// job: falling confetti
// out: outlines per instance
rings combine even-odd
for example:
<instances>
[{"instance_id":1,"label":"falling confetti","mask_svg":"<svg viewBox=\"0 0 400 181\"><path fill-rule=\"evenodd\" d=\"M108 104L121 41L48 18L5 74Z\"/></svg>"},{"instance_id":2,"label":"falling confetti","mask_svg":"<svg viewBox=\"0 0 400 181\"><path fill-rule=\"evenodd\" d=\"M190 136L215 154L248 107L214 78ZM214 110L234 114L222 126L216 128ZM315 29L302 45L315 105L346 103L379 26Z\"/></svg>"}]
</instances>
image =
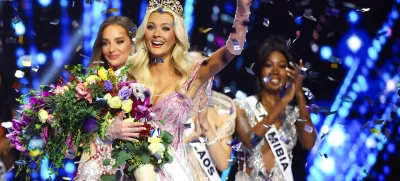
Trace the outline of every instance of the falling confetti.
<instances>
[{"instance_id":1,"label":"falling confetti","mask_svg":"<svg viewBox=\"0 0 400 181\"><path fill-rule=\"evenodd\" d=\"M108 13L118 12L119 11L118 8L111 8L113 9L108 9L107 12Z\"/></svg>"},{"instance_id":2,"label":"falling confetti","mask_svg":"<svg viewBox=\"0 0 400 181\"><path fill-rule=\"evenodd\" d=\"M15 24L17 24L22 21L20 17L18 16L14 16L16 17L12 18L12 22Z\"/></svg>"},{"instance_id":3,"label":"falling confetti","mask_svg":"<svg viewBox=\"0 0 400 181\"><path fill-rule=\"evenodd\" d=\"M23 44L23 42L24 36L20 35L18 39L19 44Z\"/></svg>"},{"instance_id":4,"label":"falling confetti","mask_svg":"<svg viewBox=\"0 0 400 181\"><path fill-rule=\"evenodd\" d=\"M15 161L15 164L18 165L26 165L27 163L27 161L23 160L19 160Z\"/></svg>"},{"instance_id":5,"label":"falling confetti","mask_svg":"<svg viewBox=\"0 0 400 181\"><path fill-rule=\"evenodd\" d=\"M28 55L25 55L20 57L22 61L22 65L25 67L31 67L32 65L32 56Z\"/></svg>"},{"instance_id":6,"label":"falling confetti","mask_svg":"<svg viewBox=\"0 0 400 181\"><path fill-rule=\"evenodd\" d=\"M253 62L250 66L251 67L247 67L245 68L246 72L252 75L256 75L255 74L253 70L252 71L254 64Z\"/></svg>"},{"instance_id":7,"label":"falling confetti","mask_svg":"<svg viewBox=\"0 0 400 181\"><path fill-rule=\"evenodd\" d=\"M367 12L371 9L369 8L360 8L362 9L357 9L357 11L363 12Z\"/></svg>"},{"instance_id":8,"label":"falling confetti","mask_svg":"<svg viewBox=\"0 0 400 181\"><path fill-rule=\"evenodd\" d=\"M370 132L376 134L380 134L380 130L378 129L370 128Z\"/></svg>"},{"instance_id":9,"label":"falling confetti","mask_svg":"<svg viewBox=\"0 0 400 181\"><path fill-rule=\"evenodd\" d=\"M310 101L314 101L316 98L311 91L307 88L303 87L303 90L305 95Z\"/></svg>"},{"instance_id":10,"label":"falling confetti","mask_svg":"<svg viewBox=\"0 0 400 181\"><path fill-rule=\"evenodd\" d=\"M24 77L25 73L24 72L20 70L16 70L15 75L15 77L20 78Z\"/></svg>"},{"instance_id":11,"label":"falling confetti","mask_svg":"<svg viewBox=\"0 0 400 181\"><path fill-rule=\"evenodd\" d=\"M79 55L82 56L82 57L90 59L91 58L85 55L81 54Z\"/></svg>"},{"instance_id":12,"label":"falling confetti","mask_svg":"<svg viewBox=\"0 0 400 181\"><path fill-rule=\"evenodd\" d=\"M303 18L304 17L308 19L316 22L317 21L316 18L311 15L303 14Z\"/></svg>"},{"instance_id":13,"label":"falling confetti","mask_svg":"<svg viewBox=\"0 0 400 181\"><path fill-rule=\"evenodd\" d=\"M291 16L293 19L293 15L291 11L288 11L290 17Z\"/></svg>"},{"instance_id":14,"label":"falling confetti","mask_svg":"<svg viewBox=\"0 0 400 181\"><path fill-rule=\"evenodd\" d=\"M370 106L373 106L373 102L371 98L367 96L365 96L366 101L367 101Z\"/></svg>"},{"instance_id":15,"label":"falling confetti","mask_svg":"<svg viewBox=\"0 0 400 181\"><path fill-rule=\"evenodd\" d=\"M306 124L304 128L305 131L309 133L312 133L313 131L313 127L307 124Z\"/></svg>"},{"instance_id":16,"label":"falling confetti","mask_svg":"<svg viewBox=\"0 0 400 181\"><path fill-rule=\"evenodd\" d=\"M264 18L263 25L267 27L269 27L270 22L268 18Z\"/></svg>"},{"instance_id":17,"label":"falling confetti","mask_svg":"<svg viewBox=\"0 0 400 181\"><path fill-rule=\"evenodd\" d=\"M232 91L231 90L230 87L224 87L223 89L224 93L228 93Z\"/></svg>"},{"instance_id":18,"label":"falling confetti","mask_svg":"<svg viewBox=\"0 0 400 181\"><path fill-rule=\"evenodd\" d=\"M332 56L329 58L329 62L337 64L341 64L342 60L338 57L334 56Z\"/></svg>"},{"instance_id":19,"label":"falling confetti","mask_svg":"<svg viewBox=\"0 0 400 181\"><path fill-rule=\"evenodd\" d=\"M294 44L296 40L300 37L300 31L296 31L296 37L293 41L292 44Z\"/></svg>"},{"instance_id":20,"label":"falling confetti","mask_svg":"<svg viewBox=\"0 0 400 181\"><path fill-rule=\"evenodd\" d=\"M80 25L79 24L75 19L73 22L72 20L72 25L75 29L76 28Z\"/></svg>"},{"instance_id":21,"label":"falling confetti","mask_svg":"<svg viewBox=\"0 0 400 181\"><path fill-rule=\"evenodd\" d=\"M67 177L62 177L63 180L73 180L71 178Z\"/></svg>"},{"instance_id":22,"label":"falling confetti","mask_svg":"<svg viewBox=\"0 0 400 181\"><path fill-rule=\"evenodd\" d=\"M50 24L53 25L58 25L59 23L59 19L55 19L51 21Z\"/></svg>"},{"instance_id":23,"label":"falling confetti","mask_svg":"<svg viewBox=\"0 0 400 181\"><path fill-rule=\"evenodd\" d=\"M323 133L320 138L321 140L326 136L327 136L329 132L325 133Z\"/></svg>"},{"instance_id":24,"label":"falling confetti","mask_svg":"<svg viewBox=\"0 0 400 181\"><path fill-rule=\"evenodd\" d=\"M205 34L211 31L213 28L201 28L203 27L199 28L199 32Z\"/></svg>"},{"instance_id":25,"label":"falling confetti","mask_svg":"<svg viewBox=\"0 0 400 181\"><path fill-rule=\"evenodd\" d=\"M362 125L361 130L367 128L369 125L370 121L366 121L368 122L364 123L364 125Z\"/></svg>"},{"instance_id":26,"label":"falling confetti","mask_svg":"<svg viewBox=\"0 0 400 181\"><path fill-rule=\"evenodd\" d=\"M271 77L271 74L268 74L267 76L263 78L264 83L268 83Z\"/></svg>"},{"instance_id":27,"label":"falling confetti","mask_svg":"<svg viewBox=\"0 0 400 181\"><path fill-rule=\"evenodd\" d=\"M331 81L337 81L337 80L329 76L328 75L328 79Z\"/></svg>"},{"instance_id":28,"label":"falling confetti","mask_svg":"<svg viewBox=\"0 0 400 181\"><path fill-rule=\"evenodd\" d=\"M322 158L323 157L328 158L327 154L322 154L320 151L319 154Z\"/></svg>"},{"instance_id":29,"label":"falling confetti","mask_svg":"<svg viewBox=\"0 0 400 181\"><path fill-rule=\"evenodd\" d=\"M37 65L33 65L31 68L31 69L33 72L37 72L39 70L39 66Z\"/></svg>"}]
</instances>

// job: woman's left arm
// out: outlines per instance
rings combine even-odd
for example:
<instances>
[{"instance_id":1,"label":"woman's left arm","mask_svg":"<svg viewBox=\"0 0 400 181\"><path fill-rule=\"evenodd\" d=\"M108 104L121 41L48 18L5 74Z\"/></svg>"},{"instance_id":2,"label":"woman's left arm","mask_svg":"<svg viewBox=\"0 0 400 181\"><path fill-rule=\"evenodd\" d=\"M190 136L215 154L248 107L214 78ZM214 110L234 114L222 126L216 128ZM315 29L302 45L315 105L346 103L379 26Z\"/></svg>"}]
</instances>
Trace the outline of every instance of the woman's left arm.
<instances>
[{"instance_id":1,"label":"woman's left arm","mask_svg":"<svg viewBox=\"0 0 400 181\"><path fill-rule=\"evenodd\" d=\"M296 87L295 89L296 91L296 98L299 110L299 114L300 118L304 121L296 121L295 123L296 129L300 142L305 149L309 150L314 146L316 138L316 134L314 126L311 120L310 114L306 108L306 102L302 88L302 85L303 77L299 75L299 69L296 67L294 68L298 70L295 70L287 69L288 76L291 78ZM301 59L300 62L300 68L304 66Z\"/></svg>"},{"instance_id":2,"label":"woman's left arm","mask_svg":"<svg viewBox=\"0 0 400 181\"><path fill-rule=\"evenodd\" d=\"M194 84L199 87L224 68L236 55L240 55L243 49L246 37L247 29L247 25L249 20L251 0L237 0L237 8L234 21L233 23L233 27L235 31L231 33L227 41L225 46L222 47L215 52L207 59L205 61L200 68L195 80Z\"/></svg>"}]
</instances>

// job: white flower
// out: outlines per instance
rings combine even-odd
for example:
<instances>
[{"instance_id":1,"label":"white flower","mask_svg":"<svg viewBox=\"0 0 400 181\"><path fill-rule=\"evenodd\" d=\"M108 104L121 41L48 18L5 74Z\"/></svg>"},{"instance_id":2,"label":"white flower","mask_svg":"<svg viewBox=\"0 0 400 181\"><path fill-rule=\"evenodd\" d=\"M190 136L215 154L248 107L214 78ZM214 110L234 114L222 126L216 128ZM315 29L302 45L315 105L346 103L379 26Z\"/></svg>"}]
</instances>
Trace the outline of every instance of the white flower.
<instances>
[{"instance_id":1,"label":"white flower","mask_svg":"<svg viewBox=\"0 0 400 181\"><path fill-rule=\"evenodd\" d=\"M135 97L141 100L142 101L146 100L145 99L145 90L146 90L143 84L135 83L131 83L130 86Z\"/></svg>"}]
</instances>

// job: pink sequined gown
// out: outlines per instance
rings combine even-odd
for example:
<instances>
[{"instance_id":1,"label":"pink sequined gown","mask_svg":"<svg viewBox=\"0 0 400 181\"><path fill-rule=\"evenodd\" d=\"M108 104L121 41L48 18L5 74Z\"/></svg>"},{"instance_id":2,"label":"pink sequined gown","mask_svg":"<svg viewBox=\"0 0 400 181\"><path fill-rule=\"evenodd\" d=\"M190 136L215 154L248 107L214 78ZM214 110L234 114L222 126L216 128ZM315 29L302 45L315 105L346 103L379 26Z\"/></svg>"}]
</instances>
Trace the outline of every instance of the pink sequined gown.
<instances>
[{"instance_id":1,"label":"pink sequined gown","mask_svg":"<svg viewBox=\"0 0 400 181\"><path fill-rule=\"evenodd\" d=\"M187 169L187 160L185 151L185 147L183 142L184 138L184 132L185 128L184 125L190 116L197 111L206 104L208 98L211 94L211 90L212 80L210 80L203 85L202 85L198 91L193 99L182 94L178 92L174 92L164 98L153 107L152 110L156 115L156 120L165 120L165 126L163 126L157 121L157 126L164 130L168 131L174 136L172 146L175 151L177 155L185 166ZM189 89L191 84L195 78L201 65L202 61L199 61L194 67L192 74L182 87L186 91ZM162 175L160 180L167 180Z\"/></svg>"}]
</instances>

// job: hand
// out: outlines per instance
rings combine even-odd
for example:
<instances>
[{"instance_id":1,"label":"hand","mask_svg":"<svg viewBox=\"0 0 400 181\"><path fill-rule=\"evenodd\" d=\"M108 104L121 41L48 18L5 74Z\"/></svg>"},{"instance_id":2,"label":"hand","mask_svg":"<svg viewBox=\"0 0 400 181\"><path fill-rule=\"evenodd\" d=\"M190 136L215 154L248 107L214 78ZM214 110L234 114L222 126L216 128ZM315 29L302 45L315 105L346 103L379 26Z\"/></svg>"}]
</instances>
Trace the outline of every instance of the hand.
<instances>
[{"instance_id":1,"label":"hand","mask_svg":"<svg viewBox=\"0 0 400 181\"><path fill-rule=\"evenodd\" d=\"M238 0L238 3L241 4L247 5L251 5L252 0Z\"/></svg>"},{"instance_id":2,"label":"hand","mask_svg":"<svg viewBox=\"0 0 400 181\"><path fill-rule=\"evenodd\" d=\"M134 138L140 137L139 136L139 132L146 129L146 128L142 126L145 125L141 122L124 122L123 120L124 112L121 112L111 124L107 129L107 131L106 135L110 136L114 139L119 139L129 141L133 141L138 142L138 140Z\"/></svg>"},{"instance_id":3,"label":"hand","mask_svg":"<svg viewBox=\"0 0 400 181\"><path fill-rule=\"evenodd\" d=\"M303 78L299 73L304 66L302 60L300 60L300 65L297 67L296 68L293 64L289 64L296 70L287 69L289 68L285 69L287 70L288 75L292 81L296 86L295 88L295 92L296 96L298 96L303 95L303 91L302 88Z\"/></svg>"}]
</instances>

